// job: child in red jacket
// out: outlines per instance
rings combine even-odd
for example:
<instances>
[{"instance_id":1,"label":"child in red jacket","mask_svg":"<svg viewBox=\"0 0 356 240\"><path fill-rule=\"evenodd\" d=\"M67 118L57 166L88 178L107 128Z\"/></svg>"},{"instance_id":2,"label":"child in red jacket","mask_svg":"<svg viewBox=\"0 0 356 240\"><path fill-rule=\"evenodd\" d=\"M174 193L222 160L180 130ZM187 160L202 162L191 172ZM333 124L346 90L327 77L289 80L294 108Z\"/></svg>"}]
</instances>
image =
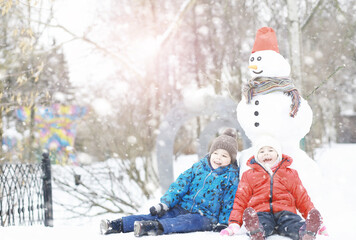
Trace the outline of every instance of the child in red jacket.
<instances>
[{"instance_id":1,"label":"child in red jacket","mask_svg":"<svg viewBox=\"0 0 356 240\"><path fill-rule=\"evenodd\" d=\"M274 138L267 136L263 136L255 144L256 154L249 159L247 165L252 168L244 172L236 193L233 208L229 220L229 227L220 232L221 235L233 235L237 233L244 221L248 234L252 240L261 240L275 233L289 237L295 240L301 239L306 240L315 239L316 233L326 235L325 226L321 227L322 223L322 219L319 211L315 209L313 204L306 190L303 186L296 170L289 168L292 163L292 158L286 155L282 155L280 145ZM304 221L297 213L297 209L306 220Z\"/></svg>"}]
</instances>

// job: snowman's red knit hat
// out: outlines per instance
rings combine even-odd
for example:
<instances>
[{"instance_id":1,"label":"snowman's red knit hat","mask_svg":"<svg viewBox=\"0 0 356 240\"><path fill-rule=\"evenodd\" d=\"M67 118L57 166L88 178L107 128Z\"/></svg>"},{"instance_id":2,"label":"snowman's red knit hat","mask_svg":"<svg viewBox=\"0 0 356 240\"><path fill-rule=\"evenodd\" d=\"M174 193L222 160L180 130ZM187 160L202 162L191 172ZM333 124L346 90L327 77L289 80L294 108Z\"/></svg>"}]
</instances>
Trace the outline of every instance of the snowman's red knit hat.
<instances>
[{"instance_id":1,"label":"snowman's red knit hat","mask_svg":"<svg viewBox=\"0 0 356 240\"><path fill-rule=\"evenodd\" d=\"M279 53L279 51L277 39L275 32L272 28L268 27L262 27L257 31L254 45L252 51L252 53L259 51L268 50L272 50L278 53Z\"/></svg>"}]
</instances>

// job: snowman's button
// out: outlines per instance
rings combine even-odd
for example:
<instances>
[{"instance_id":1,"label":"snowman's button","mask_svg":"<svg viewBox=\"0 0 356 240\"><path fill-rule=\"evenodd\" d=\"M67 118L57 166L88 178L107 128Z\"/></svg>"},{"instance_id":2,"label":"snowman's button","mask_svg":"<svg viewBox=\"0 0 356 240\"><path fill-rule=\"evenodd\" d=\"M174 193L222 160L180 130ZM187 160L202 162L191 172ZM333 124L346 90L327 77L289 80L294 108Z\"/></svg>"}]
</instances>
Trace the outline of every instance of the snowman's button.
<instances>
[{"instance_id":1,"label":"snowman's button","mask_svg":"<svg viewBox=\"0 0 356 240\"><path fill-rule=\"evenodd\" d=\"M257 99L255 102L255 105L259 105L259 101Z\"/></svg>"},{"instance_id":2,"label":"snowman's button","mask_svg":"<svg viewBox=\"0 0 356 240\"><path fill-rule=\"evenodd\" d=\"M258 121L257 123L256 121L254 125L256 126L254 127L256 127L260 126L259 125Z\"/></svg>"},{"instance_id":3,"label":"snowman's button","mask_svg":"<svg viewBox=\"0 0 356 240\"><path fill-rule=\"evenodd\" d=\"M256 110L254 113L255 116L258 116L259 114L258 110L257 112Z\"/></svg>"}]
</instances>

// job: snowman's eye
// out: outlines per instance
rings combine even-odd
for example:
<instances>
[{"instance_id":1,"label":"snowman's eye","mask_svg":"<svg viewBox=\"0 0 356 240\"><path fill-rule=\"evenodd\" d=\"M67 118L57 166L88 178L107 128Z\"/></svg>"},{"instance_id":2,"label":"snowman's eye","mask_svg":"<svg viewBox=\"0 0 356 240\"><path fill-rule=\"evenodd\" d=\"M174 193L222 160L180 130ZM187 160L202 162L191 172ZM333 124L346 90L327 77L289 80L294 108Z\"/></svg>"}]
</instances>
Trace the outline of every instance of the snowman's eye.
<instances>
[{"instance_id":1,"label":"snowman's eye","mask_svg":"<svg viewBox=\"0 0 356 240\"><path fill-rule=\"evenodd\" d=\"M254 57L251 57L250 61L253 62L254 61Z\"/></svg>"},{"instance_id":2,"label":"snowman's eye","mask_svg":"<svg viewBox=\"0 0 356 240\"><path fill-rule=\"evenodd\" d=\"M260 55L258 58L257 56L257 61L260 61L262 59Z\"/></svg>"}]
</instances>

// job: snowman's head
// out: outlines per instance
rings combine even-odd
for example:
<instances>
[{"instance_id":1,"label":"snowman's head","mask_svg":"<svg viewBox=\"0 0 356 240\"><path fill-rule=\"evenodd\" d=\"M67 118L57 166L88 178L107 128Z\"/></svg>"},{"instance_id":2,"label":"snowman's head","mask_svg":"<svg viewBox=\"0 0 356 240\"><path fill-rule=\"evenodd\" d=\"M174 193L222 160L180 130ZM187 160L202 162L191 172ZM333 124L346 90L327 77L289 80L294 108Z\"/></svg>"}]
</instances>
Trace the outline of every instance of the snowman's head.
<instances>
[{"instance_id":1,"label":"snowman's head","mask_svg":"<svg viewBox=\"0 0 356 240\"><path fill-rule=\"evenodd\" d=\"M280 54L273 50L264 50L262 51L256 51L250 55L249 64L249 70L252 77L287 77L290 75L291 69L290 65L286 59Z\"/></svg>"}]
</instances>

